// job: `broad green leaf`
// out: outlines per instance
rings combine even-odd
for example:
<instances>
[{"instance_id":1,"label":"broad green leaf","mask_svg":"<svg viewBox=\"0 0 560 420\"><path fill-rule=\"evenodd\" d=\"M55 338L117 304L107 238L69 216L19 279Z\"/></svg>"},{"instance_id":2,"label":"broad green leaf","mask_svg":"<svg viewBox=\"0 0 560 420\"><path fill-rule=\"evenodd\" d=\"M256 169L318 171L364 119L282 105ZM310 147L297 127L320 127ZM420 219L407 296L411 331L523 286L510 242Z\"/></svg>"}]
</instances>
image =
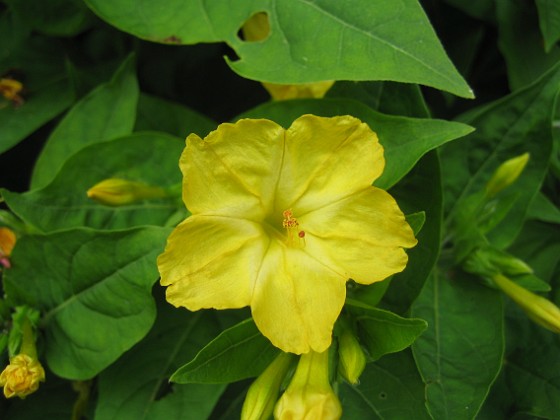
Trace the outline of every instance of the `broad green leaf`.
<instances>
[{"instance_id":1,"label":"broad green leaf","mask_svg":"<svg viewBox=\"0 0 560 420\"><path fill-rule=\"evenodd\" d=\"M506 196L511 195L514 201L511 211L488 235L493 245L504 248L512 242L520 229L530 204L539 190L546 172L552 146L551 121L553 106L560 85L560 65L556 67L528 88L516 92L500 100L465 115L462 119L478 129L462 141L447 145L441 149L443 179L445 188L445 200L450 219L463 206L466 198L484 189L485 185L499 165L508 159L529 152L530 156L529 162L515 184L503 192Z\"/></svg>"},{"instance_id":2,"label":"broad green leaf","mask_svg":"<svg viewBox=\"0 0 560 420\"><path fill-rule=\"evenodd\" d=\"M423 319L404 318L388 311L371 307L361 306L354 306L350 302L347 308L353 315L358 328L358 333L362 343L367 350L371 360L377 360L387 354L399 352L410 346L427 327L426 323Z\"/></svg>"},{"instance_id":3,"label":"broad green leaf","mask_svg":"<svg viewBox=\"0 0 560 420\"><path fill-rule=\"evenodd\" d=\"M50 136L38 159L32 175L31 185L33 189L46 186L55 176L58 171L69 157L83 147L90 144L111 139L131 133L135 122L138 96L138 87L134 71L134 58L130 57L126 60L110 82L100 86L78 102L67 114Z\"/></svg>"},{"instance_id":4,"label":"broad green leaf","mask_svg":"<svg viewBox=\"0 0 560 420\"><path fill-rule=\"evenodd\" d=\"M239 60L228 62L234 71L246 78L277 83L301 83L325 80L387 80L423 84L451 92L460 96L472 98L473 93L449 60L420 5L417 0L403 0L399 2L389 2L382 0L354 0L350 3L346 2L291 0L200 2L186 2L179 0L143 4L141 9L132 0L120 0L109 3L102 0L87 0L87 4L103 19L122 30L151 41L175 44L190 44L204 42L225 42L236 51ZM270 24L270 35L259 42L245 42L237 34L245 22L256 12L267 12Z\"/></svg>"},{"instance_id":5,"label":"broad green leaf","mask_svg":"<svg viewBox=\"0 0 560 420\"><path fill-rule=\"evenodd\" d=\"M559 336L536 325L527 319L526 315L515 307L512 316L508 318L508 332L512 337L508 342L508 353L506 357L505 372L505 379L515 404L515 411L523 412L535 417L559 420L560 416L560 378L558 374L560 367L560 340Z\"/></svg>"},{"instance_id":6,"label":"broad green leaf","mask_svg":"<svg viewBox=\"0 0 560 420\"><path fill-rule=\"evenodd\" d=\"M360 119L367 124L377 133L380 142L384 149L386 164L383 175L374 184L381 188L389 188L401 179L425 153L445 143L463 136L471 132L472 128L463 124L439 120L422 119L391 116L381 114L358 102L350 100L337 100L333 99L313 100L303 100L284 101L268 103L253 109L235 118L268 118L287 128L297 118L304 114L313 114L326 117L340 115L351 115Z\"/></svg>"},{"instance_id":7,"label":"broad green leaf","mask_svg":"<svg viewBox=\"0 0 560 420\"><path fill-rule=\"evenodd\" d=\"M476 279L455 271L443 272L435 270L426 283L422 292L412 307L411 315L427 320L429 327L414 343L412 347L415 359L426 386L427 407L434 419L471 419L475 417L486 397L501 367L504 348L502 299L498 292L479 284Z\"/></svg>"},{"instance_id":8,"label":"broad green leaf","mask_svg":"<svg viewBox=\"0 0 560 420\"><path fill-rule=\"evenodd\" d=\"M171 377L171 382L182 383L202 383L206 384L231 382L257 376L263 371L274 358L280 350L274 347L258 330L252 319L248 319L224 331L199 352L193 360L178 369Z\"/></svg>"},{"instance_id":9,"label":"broad green leaf","mask_svg":"<svg viewBox=\"0 0 560 420\"><path fill-rule=\"evenodd\" d=\"M87 197L86 191L102 180L113 177L143 182L149 185L163 187L170 187L181 184L181 174L178 168L178 161L184 146L184 141L166 134L153 132L154 133L139 133L118 139L87 146L68 159L54 180L44 188L24 193L14 193L3 190L2 194L11 210L29 224L44 232L67 228L84 226L101 229L116 229L148 224L157 225L169 225L179 221L184 215L184 206L180 201L180 197L174 197L146 200L122 206L112 207L97 203Z\"/></svg>"},{"instance_id":10,"label":"broad green leaf","mask_svg":"<svg viewBox=\"0 0 560 420\"><path fill-rule=\"evenodd\" d=\"M224 389L224 385L198 384L169 384L169 378L176 369L194 357L196 352L220 332L220 325L214 312L199 312L194 314L183 309L176 309L164 301L158 308L158 315L153 328L145 338L111 366L100 374L98 385L99 392L95 413L95 420L162 420L183 418L188 412L188 417L195 419L208 418L217 400Z\"/></svg>"},{"instance_id":11,"label":"broad green leaf","mask_svg":"<svg viewBox=\"0 0 560 420\"><path fill-rule=\"evenodd\" d=\"M344 383L339 389L339 396L343 409L342 419L353 420L370 420L377 419L381 420L400 419L431 419L424 404L424 384L421 379L410 351L404 351L394 354L390 354L375 363L369 363L361 376L359 385L354 386Z\"/></svg>"},{"instance_id":12,"label":"broad green leaf","mask_svg":"<svg viewBox=\"0 0 560 420\"><path fill-rule=\"evenodd\" d=\"M203 137L216 128L217 124L208 118L182 105L165 100L157 97L142 93L139 98L136 122L134 129L136 131L143 131L147 130L162 131L185 139L190 133L195 133Z\"/></svg>"},{"instance_id":13,"label":"broad green leaf","mask_svg":"<svg viewBox=\"0 0 560 420\"><path fill-rule=\"evenodd\" d=\"M5 0L9 7L17 13L23 22L31 28L48 35L57 36L72 36L77 34L85 29L94 21L91 13L81 0L51 0L47 1L39 0L28 0L24 2L16 0Z\"/></svg>"},{"instance_id":14,"label":"broad green leaf","mask_svg":"<svg viewBox=\"0 0 560 420\"><path fill-rule=\"evenodd\" d=\"M560 39L560 3L555 0L535 0L537 6L539 17L540 28L544 37L546 52L550 51L553 45L557 43Z\"/></svg>"},{"instance_id":15,"label":"broad green leaf","mask_svg":"<svg viewBox=\"0 0 560 420\"><path fill-rule=\"evenodd\" d=\"M530 84L557 63L560 59L560 47L551 45L546 53L543 47L543 38L538 26L538 20L536 8L532 2L504 1L496 1L499 35L499 47L506 61L510 88L516 90ZM560 20L560 8L558 17Z\"/></svg>"},{"instance_id":16,"label":"broad green leaf","mask_svg":"<svg viewBox=\"0 0 560 420\"><path fill-rule=\"evenodd\" d=\"M40 324L45 334L45 350L48 366L56 375L70 379L89 379L96 375L146 335L155 319L155 307L151 293L152 286L158 277L155 261L157 255L161 253L170 229L150 227L125 231L102 232L82 229L72 230L46 235L25 236L20 239L12 255L13 268L4 275L5 290L9 299L17 304L27 304L45 313Z\"/></svg>"}]
</instances>

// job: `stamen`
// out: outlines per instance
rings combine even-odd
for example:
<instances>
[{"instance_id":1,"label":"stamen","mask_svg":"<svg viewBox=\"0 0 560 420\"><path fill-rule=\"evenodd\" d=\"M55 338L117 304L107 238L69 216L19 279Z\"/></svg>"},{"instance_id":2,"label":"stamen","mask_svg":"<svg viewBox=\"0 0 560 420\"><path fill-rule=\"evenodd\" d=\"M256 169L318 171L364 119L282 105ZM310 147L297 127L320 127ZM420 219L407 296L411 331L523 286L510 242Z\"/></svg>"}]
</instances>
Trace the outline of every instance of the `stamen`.
<instances>
[{"instance_id":1,"label":"stamen","mask_svg":"<svg viewBox=\"0 0 560 420\"><path fill-rule=\"evenodd\" d=\"M294 217L291 209L283 211L283 215L284 219L283 222L283 226L287 231L287 242L288 246L294 247L298 247L303 248L305 245L305 231L299 229L299 223L295 217Z\"/></svg>"}]
</instances>

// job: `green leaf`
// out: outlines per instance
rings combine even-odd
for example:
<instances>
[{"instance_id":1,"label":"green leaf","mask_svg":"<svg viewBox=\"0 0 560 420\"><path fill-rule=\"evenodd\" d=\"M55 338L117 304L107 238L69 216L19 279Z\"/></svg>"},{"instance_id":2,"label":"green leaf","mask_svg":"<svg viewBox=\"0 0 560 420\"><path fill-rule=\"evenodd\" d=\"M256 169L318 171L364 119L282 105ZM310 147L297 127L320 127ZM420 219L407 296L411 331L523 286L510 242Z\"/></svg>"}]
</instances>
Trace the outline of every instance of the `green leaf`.
<instances>
[{"instance_id":1,"label":"green leaf","mask_svg":"<svg viewBox=\"0 0 560 420\"><path fill-rule=\"evenodd\" d=\"M268 103L253 109L235 118L268 118L287 128L297 118L304 114L313 114L327 117L339 115L352 115L366 123L377 133L380 142L383 146L386 162L384 173L374 184L379 187L386 189L392 186L408 173L419 159L427 152L445 143L463 136L471 132L472 128L464 124L439 120L422 119L390 116L379 113L358 102L350 100L338 100L332 99L314 100L304 100L282 101Z\"/></svg>"},{"instance_id":2,"label":"green leaf","mask_svg":"<svg viewBox=\"0 0 560 420\"><path fill-rule=\"evenodd\" d=\"M184 146L184 142L167 134L155 133L139 133L111 141L89 145L68 159L54 180L45 188L24 193L15 193L3 190L2 194L10 209L27 223L42 231L50 231L73 227L86 226L101 229L116 229L148 224L157 225L170 225L182 219L185 213L184 206L177 197L171 197L147 200L117 207L106 206L95 202L87 197L86 191L102 180L113 177L143 182L149 185L164 187L170 187L181 183L181 174L178 168L178 161Z\"/></svg>"},{"instance_id":3,"label":"green leaf","mask_svg":"<svg viewBox=\"0 0 560 420\"><path fill-rule=\"evenodd\" d=\"M530 414L534 417L560 420L560 378L558 374L560 367L560 336L537 326L527 319L526 315L516 308L515 315L508 319L508 331L513 337L509 341L507 359L505 366L505 378L517 410Z\"/></svg>"},{"instance_id":4,"label":"green leaf","mask_svg":"<svg viewBox=\"0 0 560 420\"><path fill-rule=\"evenodd\" d=\"M540 28L544 38L546 52L550 51L553 46L560 40L560 3L554 0L536 0L539 17Z\"/></svg>"},{"instance_id":5,"label":"green leaf","mask_svg":"<svg viewBox=\"0 0 560 420\"><path fill-rule=\"evenodd\" d=\"M162 131L185 139L189 134L194 133L202 137L206 136L209 132L215 129L217 125L214 121L182 105L165 100L157 97L142 93L139 98L135 131L145 131L149 130Z\"/></svg>"},{"instance_id":6,"label":"green leaf","mask_svg":"<svg viewBox=\"0 0 560 420\"><path fill-rule=\"evenodd\" d=\"M38 159L32 175L31 187L38 188L47 185L70 156L83 147L90 144L111 139L131 133L135 122L138 96L138 87L134 72L134 57L129 57L123 64L109 83L101 85L77 103L67 114L50 136Z\"/></svg>"},{"instance_id":7,"label":"green leaf","mask_svg":"<svg viewBox=\"0 0 560 420\"><path fill-rule=\"evenodd\" d=\"M529 152L530 160L521 175L511 187L501 193L515 196L512 211L487 235L492 244L503 249L512 242L520 230L530 204L539 190L546 173L552 147L551 122L553 106L560 85L560 64L534 84L464 116L463 120L478 129L463 141L447 145L441 149L443 177L445 189L445 198L450 218L464 206L467 197L481 191L499 165L508 159Z\"/></svg>"},{"instance_id":8,"label":"green leaf","mask_svg":"<svg viewBox=\"0 0 560 420\"><path fill-rule=\"evenodd\" d=\"M426 220L426 215L424 211L414 213L406 215L405 215L407 223L410 225L415 235L417 235L421 230Z\"/></svg>"},{"instance_id":9,"label":"green leaf","mask_svg":"<svg viewBox=\"0 0 560 420\"><path fill-rule=\"evenodd\" d=\"M194 359L177 370L171 377L171 381L178 383L226 383L257 376L270 364L279 351L260 332L251 318L236 325L224 331L199 352Z\"/></svg>"},{"instance_id":10,"label":"green leaf","mask_svg":"<svg viewBox=\"0 0 560 420\"><path fill-rule=\"evenodd\" d=\"M460 96L472 98L473 93L451 63L417 0L405 0L398 2L389 2L382 0L354 0L352 4L328 1L289 0L233 2L229 1L210 4L177 0L145 4L140 8L130 0L120 0L109 3L102 0L87 0L87 4L103 19L122 30L148 40L176 44L190 44L202 42L226 42L241 59L235 61L227 60L233 70L246 78L277 83L301 83L325 80L387 80L422 84L449 91ZM266 39L256 42L246 42L239 38L238 32L248 18L258 12L267 12L271 31ZM402 30L403 24L408 30Z\"/></svg>"},{"instance_id":11,"label":"green leaf","mask_svg":"<svg viewBox=\"0 0 560 420\"><path fill-rule=\"evenodd\" d=\"M539 192L529 207L527 215L528 219L537 220L556 224L560 224L560 210L548 197L543 194Z\"/></svg>"},{"instance_id":12,"label":"green leaf","mask_svg":"<svg viewBox=\"0 0 560 420\"><path fill-rule=\"evenodd\" d=\"M424 384L419 375L410 351L403 351L398 353L387 355L377 362L368 364L360 377L360 384L354 387L344 382L339 389L339 396L343 409L342 419L354 420L391 419L431 419L424 404Z\"/></svg>"},{"instance_id":13,"label":"green leaf","mask_svg":"<svg viewBox=\"0 0 560 420\"><path fill-rule=\"evenodd\" d=\"M560 254L560 226L536 221L529 221L524 226L518 237L509 249L512 254L526 262L534 271L537 276L549 283L554 279L554 274L558 264L558 257Z\"/></svg>"},{"instance_id":14,"label":"green leaf","mask_svg":"<svg viewBox=\"0 0 560 420\"><path fill-rule=\"evenodd\" d=\"M498 1L496 4L499 34L499 47L506 61L509 83L513 91L530 84L558 62L560 58L560 48L553 45L549 46L546 53L543 47L543 38L538 26L538 20L536 8L532 2ZM560 18L560 9L558 9L558 18Z\"/></svg>"},{"instance_id":15,"label":"green leaf","mask_svg":"<svg viewBox=\"0 0 560 420\"><path fill-rule=\"evenodd\" d=\"M429 324L428 330L416 340L412 347L415 359L426 386L427 408L435 419L471 419L475 417L486 397L501 367L504 348L502 300L498 292L481 285L474 279L459 272L449 271L445 273L435 270L426 283L422 292L412 307L411 316L424 318Z\"/></svg>"},{"instance_id":16,"label":"green leaf","mask_svg":"<svg viewBox=\"0 0 560 420\"><path fill-rule=\"evenodd\" d=\"M176 309L164 301L159 307L156 322L148 335L140 342L111 366L100 374L98 384L99 394L96 406L95 419L102 420L154 420L179 419L187 413L190 418L197 419L208 418L217 400L224 390L224 385L208 384L169 384L169 378L176 369L194 357L197 351L220 332L220 325L214 312L201 312L194 314L185 310Z\"/></svg>"},{"instance_id":17,"label":"green leaf","mask_svg":"<svg viewBox=\"0 0 560 420\"><path fill-rule=\"evenodd\" d=\"M429 117L429 111L423 98L422 93L418 85L389 82L361 82L337 81L324 97L331 98L342 98L358 100L374 110L387 114L420 118Z\"/></svg>"},{"instance_id":18,"label":"green leaf","mask_svg":"<svg viewBox=\"0 0 560 420\"><path fill-rule=\"evenodd\" d=\"M25 102L20 106L16 107L2 99L0 110L0 154L9 149L70 106L74 100L74 95L66 73L64 44L55 39L51 39L34 35L30 36L29 31L21 21L9 13L4 13L0 18L0 37L3 41L0 50L0 71L4 78L5 74L23 83L23 89L22 96Z\"/></svg>"},{"instance_id":19,"label":"green leaf","mask_svg":"<svg viewBox=\"0 0 560 420\"><path fill-rule=\"evenodd\" d=\"M427 327L426 321L419 319L403 318L391 312L363 305L355 306L348 302L347 308L354 316L355 321L358 327L358 333L362 343L368 351L371 360L377 360L387 354L399 352L410 346Z\"/></svg>"},{"instance_id":20,"label":"green leaf","mask_svg":"<svg viewBox=\"0 0 560 420\"><path fill-rule=\"evenodd\" d=\"M390 281L391 283L382 301L382 306L398 313L404 314L419 294L435 263L440 253L440 242L442 219L442 200L441 179L439 159L436 152L431 152L422 158L409 174L398 183L390 192L397 201L400 207L407 213L421 210L425 212L426 219L421 231L416 235L418 243L415 247L407 251L409 260L404 271L393 276ZM418 191L423 191L419 195Z\"/></svg>"},{"instance_id":21,"label":"green leaf","mask_svg":"<svg viewBox=\"0 0 560 420\"><path fill-rule=\"evenodd\" d=\"M93 21L93 16L87 7L79 0L50 0L46 2L42 0L28 0L24 2L16 0L5 0L9 7L17 13L23 22L31 28L43 33L54 36L72 36L77 34L87 28Z\"/></svg>"},{"instance_id":22,"label":"green leaf","mask_svg":"<svg viewBox=\"0 0 560 420\"><path fill-rule=\"evenodd\" d=\"M20 239L12 255L12 269L5 273L4 284L7 296L18 304L27 304L38 309L44 313L41 325L45 332L45 349L47 362L51 370L59 376L70 379L88 379L99 373L146 335L155 318L155 306L150 291L158 276L155 261L157 255L161 253L170 229L148 227L125 231L101 232L90 230L72 230L46 235L25 236Z\"/></svg>"}]
</instances>

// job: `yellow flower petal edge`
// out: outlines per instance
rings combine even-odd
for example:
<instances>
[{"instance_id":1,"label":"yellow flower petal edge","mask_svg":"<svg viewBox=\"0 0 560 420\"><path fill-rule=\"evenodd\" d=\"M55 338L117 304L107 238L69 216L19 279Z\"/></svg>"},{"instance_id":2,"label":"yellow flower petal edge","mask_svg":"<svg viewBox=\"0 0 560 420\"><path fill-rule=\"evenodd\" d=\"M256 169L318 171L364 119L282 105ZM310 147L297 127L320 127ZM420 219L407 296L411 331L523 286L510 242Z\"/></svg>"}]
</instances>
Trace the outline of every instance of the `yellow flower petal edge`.
<instances>
[{"instance_id":1,"label":"yellow flower petal edge","mask_svg":"<svg viewBox=\"0 0 560 420\"><path fill-rule=\"evenodd\" d=\"M204 139L190 134L179 164L184 175L183 198L192 215L177 227L169 238L164 253L157 259L162 285L167 287L167 300L174 305L196 310L203 308L223 309L250 306L256 325L273 344L284 351L299 354L325 351L331 344L333 326L345 302L346 282L351 279L364 284L380 281L405 268L408 259L404 249L414 247L416 240L395 200L386 192L371 185L381 175L385 164L382 148L375 133L364 123L352 116L322 117L304 114L286 129L271 121L246 119L221 125Z\"/></svg>"}]
</instances>

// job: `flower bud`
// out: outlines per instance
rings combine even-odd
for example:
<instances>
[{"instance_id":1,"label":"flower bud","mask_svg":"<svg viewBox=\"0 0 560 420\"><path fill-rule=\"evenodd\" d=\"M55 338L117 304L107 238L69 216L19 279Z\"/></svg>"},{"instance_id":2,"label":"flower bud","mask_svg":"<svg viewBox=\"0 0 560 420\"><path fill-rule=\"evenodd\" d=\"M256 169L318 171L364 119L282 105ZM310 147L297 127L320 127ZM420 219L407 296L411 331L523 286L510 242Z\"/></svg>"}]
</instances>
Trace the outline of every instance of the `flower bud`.
<instances>
[{"instance_id":1,"label":"flower bud","mask_svg":"<svg viewBox=\"0 0 560 420\"><path fill-rule=\"evenodd\" d=\"M344 329L339 338L339 346L338 350L339 356L339 372L349 383L356 384L359 382L359 378L365 367L366 363L366 357L358 341L350 329Z\"/></svg>"},{"instance_id":2,"label":"flower bud","mask_svg":"<svg viewBox=\"0 0 560 420\"><path fill-rule=\"evenodd\" d=\"M10 358L10 363L0 375L0 384L4 389L4 394L6 398L10 398L17 396L23 399L28 395L36 391L39 386L39 382L45 381L45 372L42 366L38 360L26 354L22 353Z\"/></svg>"},{"instance_id":3,"label":"flower bud","mask_svg":"<svg viewBox=\"0 0 560 420\"><path fill-rule=\"evenodd\" d=\"M490 246L486 246L472 251L465 261L464 266L465 270L472 273L487 277L491 277L499 273L501 273L514 276L533 273L533 269L523 261L503 251L494 248Z\"/></svg>"},{"instance_id":4,"label":"flower bud","mask_svg":"<svg viewBox=\"0 0 560 420\"><path fill-rule=\"evenodd\" d=\"M523 288L501 274L498 274L492 277L495 284L502 290L515 302L523 309L530 319L542 326L556 333L560 333L560 309L554 303Z\"/></svg>"},{"instance_id":5,"label":"flower bud","mask_svg":"<svg viewBox=\"0 0 560 420\"><path fill-rule=\"evenodd\" d=\"M278 402L274 410L274 418L282 420L295 419L318 420L332 420L339 419L342 414L342 408L338 398L334 393L329 382L329 359L328 350L321 353L312 351L301 356L295 373L287 389Z\"/></svg>"},{"instance_id":6,"label":"flower bud","mask_svg":"<svg viewBox=\"0 0 560 420\"><path fill-rule=\"evenodd\" d=\"M87 192L87 196L92 199L102 204L109 206L118 206L130 204L144 199L161 198L167 196L166 192L163 188L151 186L143 183L116 178L110 178L100 182L92 187Z\"/></svg>"},{"instance_id":7,"label":"flower bud","mask_svg":"<svg viewBox=\"0 0 560 420\"><path fill-rule=\"evenodd\" d=\"M16 239L15 233L11 230L4 227L0 227L0 264L6 268L10 268L11 264L9 258L13 249L15 245Z\"/></svg>"},{"instance_id":8,"label":"flower bud","mask_svg":"<svg viewBox=\"0 0 560 420\"><path fill-rule=\"evenodd\" d=\"M241 416L241 420L266 420L272 415L278 396L282 382L290 366L292 359L292 354L282 352L265 370L253 383L248 390L243 406Z\"/></svg>"},{"instance_id":9,"label":"flower bud","mask_svg":"<svg viewBox=\"0 0 560 420\"><path fill-rule=\"evenodd\" d=\"M501 164L492 176L486 186L486 195L490 198L516 181L524 169L529 159L529 153L525 153L521 155L508 160Z\"/></svg>"}]
</instances>

